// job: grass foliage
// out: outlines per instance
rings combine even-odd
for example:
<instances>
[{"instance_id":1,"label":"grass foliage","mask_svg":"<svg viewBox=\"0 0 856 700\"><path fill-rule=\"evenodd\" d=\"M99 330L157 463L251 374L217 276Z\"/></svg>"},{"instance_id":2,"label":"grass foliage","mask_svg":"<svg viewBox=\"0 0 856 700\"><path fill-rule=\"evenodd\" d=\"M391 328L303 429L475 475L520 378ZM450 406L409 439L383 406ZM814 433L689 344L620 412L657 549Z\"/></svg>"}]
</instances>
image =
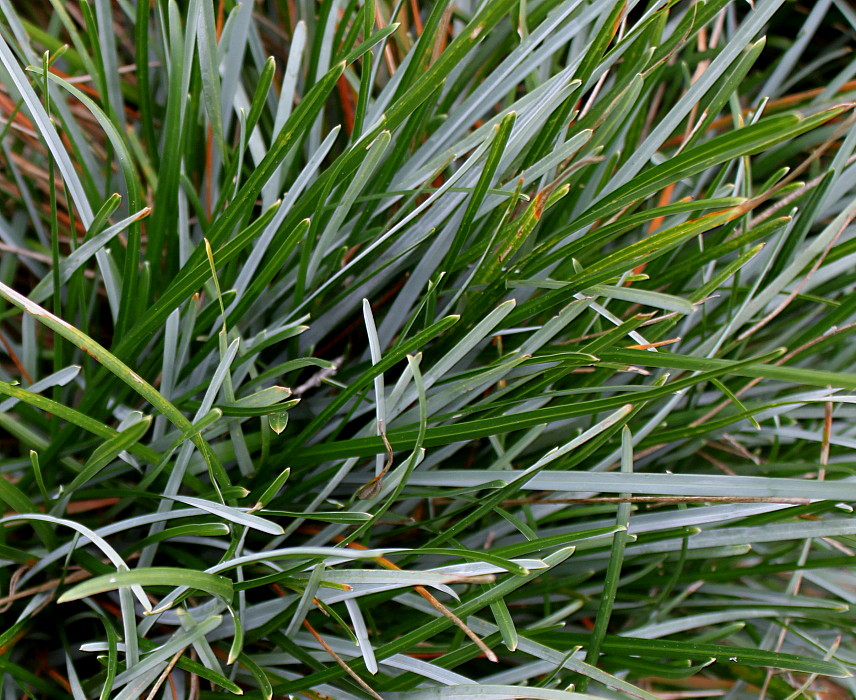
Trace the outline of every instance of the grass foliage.
<instances>
[{"instance_id":1,"label":"grass foliage","mask_svg":"<svg viewBox=\"0 0 856 700\"><path fill-rule=\"evenodd\" d=\"M852 556L856 541L854 448L856 201L853 42L856 12L843 0L798 4L783 0L446 0L430 3L378 0L201 0L0 2L0 341L0 497L2 501L0 665L3 697L194 698L219 696L408 700L499 698L843 698L856 696Z\"/></svg>"}]
</instances>

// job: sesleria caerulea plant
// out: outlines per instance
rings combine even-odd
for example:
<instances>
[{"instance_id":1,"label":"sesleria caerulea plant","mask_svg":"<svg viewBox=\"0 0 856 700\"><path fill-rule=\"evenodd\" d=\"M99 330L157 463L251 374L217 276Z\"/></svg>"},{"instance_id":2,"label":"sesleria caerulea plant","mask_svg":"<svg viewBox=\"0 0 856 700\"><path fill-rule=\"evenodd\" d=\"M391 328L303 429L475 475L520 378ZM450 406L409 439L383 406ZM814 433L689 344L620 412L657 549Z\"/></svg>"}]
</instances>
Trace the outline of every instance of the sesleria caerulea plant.
<instances>
[{"instance_id":1,"label":"sesleria caerulea plant","mask_svg":"<svg viewBox=\"0 0 856 700\"><path fill-rule=\"evenodd\" d=\"M856 694L854 472L856 193L853 42L856 12L845 0L798 4L784 0L478 0L41 1L0 0L0 497L3 507L0 553L0 681L3 698L196 698L209 697L462 700L480 698L848 698Z\"/></svg>"}]
</instances>

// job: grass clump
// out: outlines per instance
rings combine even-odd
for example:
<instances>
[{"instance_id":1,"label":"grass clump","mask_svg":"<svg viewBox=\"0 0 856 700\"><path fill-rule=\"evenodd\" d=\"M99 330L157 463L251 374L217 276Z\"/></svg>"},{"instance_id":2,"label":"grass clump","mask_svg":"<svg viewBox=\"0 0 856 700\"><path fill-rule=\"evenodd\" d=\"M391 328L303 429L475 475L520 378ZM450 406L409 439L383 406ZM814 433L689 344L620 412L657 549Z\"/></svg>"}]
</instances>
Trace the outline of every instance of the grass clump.
<instances>
[{"instance_id":1,"label":"grass clump","mask_svg":"<svg viewBox=\"0 0 856 700\"><path fill-rule=\"evenodd\" d=\"M782 0L679 2L664 0L486 0L482 2L59 2L23 4L0 0L0 190L1 480L2 682L4 697L193 698L242 693L245 697L382 698L808 698L853 696L853 519L854 259L853 9L837 0L802 7Z\"/></svg>"}]
</instances>

